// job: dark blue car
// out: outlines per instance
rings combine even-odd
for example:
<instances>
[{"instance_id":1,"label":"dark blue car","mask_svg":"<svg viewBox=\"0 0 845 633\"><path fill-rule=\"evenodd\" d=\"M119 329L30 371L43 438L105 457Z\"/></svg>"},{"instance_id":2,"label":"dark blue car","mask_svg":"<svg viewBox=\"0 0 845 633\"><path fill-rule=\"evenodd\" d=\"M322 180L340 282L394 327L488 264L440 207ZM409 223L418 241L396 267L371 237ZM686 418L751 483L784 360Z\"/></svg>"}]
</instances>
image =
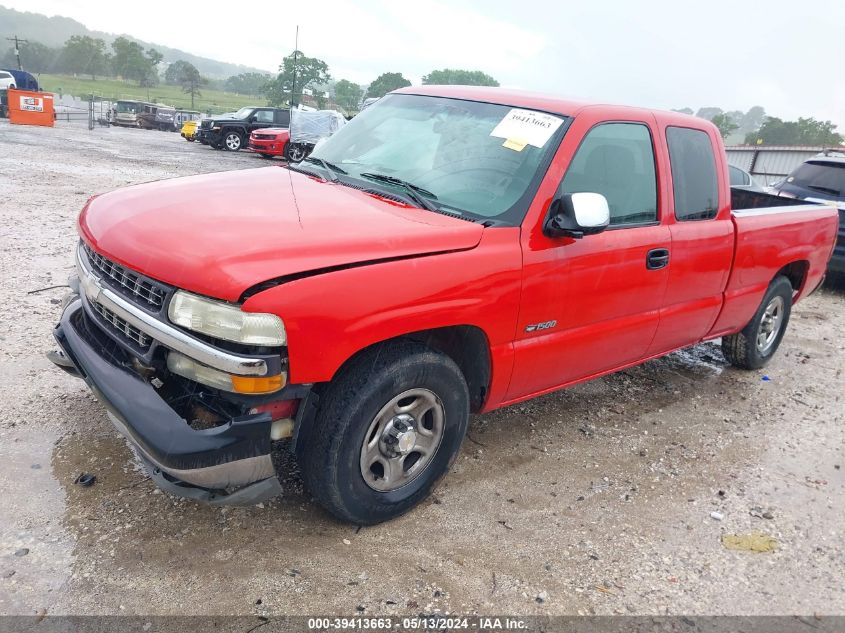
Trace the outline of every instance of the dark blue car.
<instances>
[{"instance_id":1,"label":"dark blue car","mask_svg":"<svg viewBox=\"0 0 845 633\"><path fill-rule=\"evenodd\" d=\"M839 208L840 220L838 236L833 257L829 266L830 271L845 273L845 154L836 153L828 155L821 155L808 160L791 172L787 178L775 186L775 193L780 196L827 203L833 203Z\"/></svg>"}]
</instances>

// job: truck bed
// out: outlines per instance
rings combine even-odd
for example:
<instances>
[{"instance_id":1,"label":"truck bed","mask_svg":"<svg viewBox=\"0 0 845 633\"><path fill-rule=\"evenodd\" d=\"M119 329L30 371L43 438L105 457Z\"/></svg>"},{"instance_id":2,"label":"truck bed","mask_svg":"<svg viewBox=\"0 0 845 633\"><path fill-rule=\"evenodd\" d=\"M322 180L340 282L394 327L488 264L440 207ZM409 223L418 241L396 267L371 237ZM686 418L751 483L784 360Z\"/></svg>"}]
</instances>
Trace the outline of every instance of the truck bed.
<instances>
[{"instance_id":1,"label":"truck bed","mask_svg":"<svg viewBox=\"0 0 845 633\"><path fill-rule=\"evenodd\" d=\"M838 210L832 206L798 201L769 194L732 188L732 218L736 233L733 267L725 290L723 309L712 331L713 336L737 330L749 322L758 307L769 284L779 272L790 278L795 288L793 302L813 290L821 283L832 252L831 246L835 241L839 222Z\"/></svg>"}]
</instances>

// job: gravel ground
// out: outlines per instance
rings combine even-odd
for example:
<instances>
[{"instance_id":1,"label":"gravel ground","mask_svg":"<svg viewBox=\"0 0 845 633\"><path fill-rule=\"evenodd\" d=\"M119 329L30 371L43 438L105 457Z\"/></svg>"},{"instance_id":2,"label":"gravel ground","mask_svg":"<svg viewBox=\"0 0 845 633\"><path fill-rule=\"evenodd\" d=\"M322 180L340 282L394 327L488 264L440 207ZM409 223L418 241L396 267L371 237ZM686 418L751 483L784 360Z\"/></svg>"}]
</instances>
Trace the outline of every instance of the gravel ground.
<instances>
[{"instance_id":1,"label":"gravel ground","mask_svg":"<svg viewBox=\"0 0 845 633\"><path fill-rule=\"evenodd\" d=\"M460 459L432 498L416 510L389 524L359 530L334 521L296 488L271 504L243 509L208 508L157 492L84 384L52 368L43 354L54 348L51 333L64 289L32 291L64 283L71 268L76 216L88 195L133 183L203 172L267 165L254 155L217 152L163 132L62 126L51 129L13 127L0 121L0 237L0 312L0 399L0 614L407 614L420 612L550 614L845 614L845 499L843 397L845 393L845 289L828 286L798 306L780 352L765 372L741 372L727 367L717 344L708 343L581 386L473 419ZM777 539L776 550L764 553L728 550L720 537L757 531ZM81 471L97 475L96 485L86 489L72 483Z\"/></svg>"}]
</instances>

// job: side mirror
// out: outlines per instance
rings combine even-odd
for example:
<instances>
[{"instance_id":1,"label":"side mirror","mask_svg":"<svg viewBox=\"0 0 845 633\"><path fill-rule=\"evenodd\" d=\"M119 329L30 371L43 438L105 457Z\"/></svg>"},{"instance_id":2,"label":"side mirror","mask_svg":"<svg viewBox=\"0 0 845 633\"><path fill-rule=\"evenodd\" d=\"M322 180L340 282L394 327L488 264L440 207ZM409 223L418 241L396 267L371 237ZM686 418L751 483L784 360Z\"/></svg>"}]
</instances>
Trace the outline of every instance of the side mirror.
<instances>
[{"instance_id":1,"label":"side mirror","mask_svg":"<svg viewBox=\"0 0 845 633\"><path fill-rule=\"evenodd\" d=\"M587 235L599 233L606 229L609 225L610 215L607 199L601 194L588 192L582 192L562 195L554 199L550 208L549 216L543 227L544 234L550 237L559 237L566 236L579 239Z\"/></svg>"},{"instance_id":2,"label":"side mirror","mask_svg":"<svg viewBox=\"0 0 845 633\"><path fill-rule=\"evenodd\" d=\"M251 115L248 120L250 123L254 123L257 119L257 116L255 115Z\"/></svg>"}]
</instances>

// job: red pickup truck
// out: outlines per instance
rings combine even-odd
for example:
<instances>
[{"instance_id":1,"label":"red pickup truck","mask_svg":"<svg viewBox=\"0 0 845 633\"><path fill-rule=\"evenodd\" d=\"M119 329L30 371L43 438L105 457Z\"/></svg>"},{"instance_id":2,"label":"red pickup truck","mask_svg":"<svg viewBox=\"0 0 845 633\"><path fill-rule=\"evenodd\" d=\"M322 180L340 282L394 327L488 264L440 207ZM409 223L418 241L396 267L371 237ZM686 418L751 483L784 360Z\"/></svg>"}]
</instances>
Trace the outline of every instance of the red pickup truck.
<instances>
[{"instance_id":1,"label":"red pickup truck","mask_svg":"<svg viewBox=\"0 0 845 633\"><path fill-rule=\"evenodd\" d=\"M457 457L471 412L487 412L720 336L726 359L742 369L760 368L773 356L785 332L793 304L820 285L837 235L837 209L731 189L721 137L712 123L681 114L586 103L499 89L425 86L396 91L366 110L299 164L181 178L134 186L91 198L80 215L75 277L55 336L62 350L50 355L59 366L85 379L104 404L114 424L137 448L157 485L175 494L217 504L256 503L281 490L279 449L293 452L312 495L337 517L360 524L378 523L401 514L425 498Z\"/></svg>"}]
</instances>

